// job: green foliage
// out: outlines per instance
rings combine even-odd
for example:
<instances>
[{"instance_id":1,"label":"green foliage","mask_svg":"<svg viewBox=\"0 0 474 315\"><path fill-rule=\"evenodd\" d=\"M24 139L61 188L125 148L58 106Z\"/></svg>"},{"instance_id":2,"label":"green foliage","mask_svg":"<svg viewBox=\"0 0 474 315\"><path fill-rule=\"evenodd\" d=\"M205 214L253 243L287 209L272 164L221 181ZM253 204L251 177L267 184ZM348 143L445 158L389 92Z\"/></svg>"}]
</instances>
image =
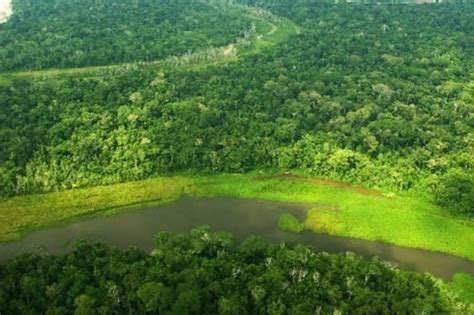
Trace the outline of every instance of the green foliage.
<instances>
[{"instance_id":1,"label":"green foliage","mask_svg":"<svg viewBox=\"0 0 474 315\"><path fill-rule=\"evenodd\" d=\"M303 246L272 245L256 238L235 249L229 234L215 233L201 227L188 234L159 233L156 238L156 249L149 256L136 248L123 251L100 244L77 243L71 253L61 256L22 255L0 266L0 309L7 314L27 313L98 314L109 313L242 314L311 313L318 309L321 313L359 313L370 314L393 313L441 313L467 310L455 300L447 297L430 276L399 270L377 259L367 260L353 254L335 255L316 253ZM252 253L249 257L249 247Z\"/></svg>"},{"instance_id":2,"label":"green foliage","mask_svg":"<svg viewBox=\"0 0 474 315\"><path fill-rule=\"evenodd\" d=\"M396 195L388 196L376 191L356 189L349 185L333 185L324 181L309 182L302 180L289 180L281 177L271 178L267 180L257 180L251 175L232 175L202 176L195 178L197 196L227 196L231 197L264 199L288 202L298 202L315 204L314 208L309 210L304 225L306 229L321 233L379 241L408 247L429 249L474 259L474 226L471 219L460 219L447 214L423 198ZM327 205L320 207L316 205Z\"/></svg>"},{"instance_id":3,"label":"green foliage","mask_svg":"<svg viewBox=\"0 0 474 315\"><path fill-rule=\"evenodd\" d=\"M100 1L90 0L78 1L56 0L42 1L22 0L13 2L14 13L6 24L0 24L0 71L8 71L22 69L40 69L54 67L82 67L94 65L104 65L138 61L152 61L170 56L180 55L212 46L221 46L234 41L250 29L251 22L238 11L228 7L211 6L202 1L190 0L162 0L118 1L108 0Z\"/></svg>"},{"instance_id":4,"label":"green foliage","mask_svg":"<svg viewBox=\"0 0 474 315\"><path fill-rule=\"evenodd\" d=\"M26 74L8 74L3 77L9 84L0 84L0 144L0 195L5 196L52 191L135 180L181 171L220 172L245 172L258 169L299 170L306 173L384 189L429 192L440 177L454 169L472 172L472 155L473 149L471 116L474 91L472 79L473 59L466 41L473 13L472 4L457 4L437 6L331 5L308 0L274 2L256 1L249 4L262 6L266 11L220 3L215 7L197 3L186 7L183 12L194 11L198 22L209 13L218 23L232 26L232 36L236 35L231 16L236 9L245 20L250 14L258 30L233 62L200 67L176 66L125 66L119 71L102 68L96 72L47 70L30 77ZM33 24L14 14L8 23L0 27L5 33L9 27ZM50 2L25 1L23 5L48 7ZM133 16L143 14L133 10L119 13L134 21ZM189 46L198 49L205 40ZM182 6L184 2L176 1L171 6ZM6 60L11 61L13 57L6 53ZM53 11L47 19L57 17ZM214 28L227 32L227 27ZM16 44L25 43L20 37Z\"/></svg>"},{"instance_id":5,"label":"green foliage","mask_svg":"<svg viewBox=\"0 0 474 315\"><path fill-rule=\"evenodd\" d=\"M31 195L11 198L0 202L0 241L18 239L22 233L49 225L95 215L114 214L120 211L138 207L142 208L148 205L159 205L176 200L184 195L193 194L196 188L190 178L175 176L173 177L161 177L141 181L105 186L101 186L85 189L77 189L41 195Z\"/></svg>"},{"instance_id":6,"label":"green foliage","mask_svg":"<svg viewBox=\"0 0 474 315\"><path fill-rule=\"evenodd\" d=\"M0 197L112 184L177 172L246 172L259 169L290 170L390 190L434 191L437 204L455 213L472 214L473 131L472 118L474 100L472 27L474 10L473 3L416 6L332 4L312 0L166 1L116 1L14 0L14 15L0 27L0 71L105 65L103 67L0 74ZM307 249L272 246L255 237L233 252L229 235L217 235L200 228L189 236L159 235L157 249L151 256L136 250L121 252L103 245L79 244L68 256L24 256L0 266L0 310L9 313L168 313L309 313L319 309L322 313L436 313L454 310L429 277L398 271L377 261L367 262L352 256L328 256L311 253ZM193 178L159 178L132 183L14 198L0 202L0 239L10 239L29 229L83 215L110 212L146 202L160 203L173 200L184 194L253 197L330 204L340 211L311 210L304 226L316 231L436 250L474 258L472 222L453 218L422 199L361 194L353 189L279 179L254 181L251 176L222 175ZM247 36L238 57L212 63L188 53L185 60L199 60L192 68L193 62L151 63L155 60L225 45ZM451 287L471 299L462 288L471 287L471 279L457 277ZM296 219L283 216L279 224L294 231L303 227ZM233 2L251 5L245 10Z\"/></svg>"},{"instance_id":7,"label":"green foliage","mask_svg":"<svg viewBox=\"0 0 474 315\"><path fill-rule=\"evenodd\" d=\"M405 196L386 197L379 192L356 189L349 185L334 186L323 181L314 183L310 182L290 180L283 178L256 179L256 174L239 175L235 174L220 174L222 175L161 177L128 183L65 191L39 195L20 196L0 201L0 241L16 239L29 230L90 215L114 214L129 209L141 209L150 205L158 205L175 200L183 196L208 197L220 196L242 198L250 198L288 202L298 202L316 205L308 213L304 225L308 230L356 238L381 241L396 245L433 250L474 259L474 228L472 221L447 215L440 209L423 199Z\"/></svg>"},{"instance_id":8,"label":"green foliage","mask_svg":"<svg viewBox=\"0 0 474 315\"><path fill-rule=\"evenodd\" d=\"M294 232L298 233L304 230L304 224L303 224L295 217L293 215L288 213L284 213L279 217L278 224L278 228L285 231Z\"/></svg>"},{"instance_id":9,"label":"green foliage","mask_svg":"<svg viewBox=\"0 0 474 315\"><path fill-rule=\"evenodd\" d=\"M450 283L448 283L448 288L453 292L459 296L462 300L474 305L474 278L467 274L462 274L460 273L455 275Z\"/></svg>"},{"instance_id":10,"label":"green foliage","mask_svg":"<svg viewBox=\"0 0 474 315\"><path fill-rule=\"evenodd\" d=\"M434 193L435 195L435 200L437 204L455 213L466 215L474 215L474 173L470 173L458 172L449 173L441 178L437 187Z\"/></svg>"}]
</instances>

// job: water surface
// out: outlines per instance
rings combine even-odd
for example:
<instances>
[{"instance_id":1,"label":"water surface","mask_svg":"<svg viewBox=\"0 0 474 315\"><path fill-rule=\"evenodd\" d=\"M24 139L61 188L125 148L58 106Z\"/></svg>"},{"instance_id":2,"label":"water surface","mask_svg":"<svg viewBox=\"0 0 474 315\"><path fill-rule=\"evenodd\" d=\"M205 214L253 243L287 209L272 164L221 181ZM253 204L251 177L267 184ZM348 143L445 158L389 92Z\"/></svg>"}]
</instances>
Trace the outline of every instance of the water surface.
<instances>
[{"instance_id":1,"label":"water surface","mask_svg":"<svg viewBox=\"0 0 474 315\"><path fill-rule=\"evenodd\" d=\"M76 239L99 240L124 249L134 245L150 252L154 247L154 234L159 231L180 232L187 232L194 227L201 225L209 225L212 230L232 232L238 242L251 235L260 235L272 242L298 242L310 245L317 250L331 253L352 252L368 257L378 256L385 260L395 262L401 267L417 271L429 272L443 279L450 279L454 273L459 272L474 274L474 262L455 256L415 249L394 246L378 242L317 234L308 231L299 234L280 231L277 227L278 218L283 213L288 212L302 219L311 205L295 203L283 203L267 201L226 198L184 198L176 202L160 207L124 213L113 216L87 219L83 221L54 227L29 233L21 240L0 245L0 262L27 251L36 251L40 245L49 252L55 254L67 252L69 242Z\"/></svg>"}]
</instances>

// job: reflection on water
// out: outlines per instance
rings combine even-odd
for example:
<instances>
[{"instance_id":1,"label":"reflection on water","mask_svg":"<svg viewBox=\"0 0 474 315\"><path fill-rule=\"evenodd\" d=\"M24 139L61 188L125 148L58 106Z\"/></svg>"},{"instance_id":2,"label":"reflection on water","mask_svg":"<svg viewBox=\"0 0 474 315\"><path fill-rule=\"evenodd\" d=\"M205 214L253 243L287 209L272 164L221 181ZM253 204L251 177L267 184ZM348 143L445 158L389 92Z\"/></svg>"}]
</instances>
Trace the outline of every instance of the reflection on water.
<instances>
[{"instance_id":1,"label":"reflection on water","mask_svg":"<svg viewBox=\"0 0 474 315\"><path fill-rule=\"evenodd\" d=\"M306 211L311 205L225 198L184 198L176 202L162 207L125 213L109 217L96 218L30 233L21 240L0 245L0 260L5 260L26 251L35 251L41 245L49 252L55 254L65 252L70 241L75 239L98 240L123 248L135 245L150 252L154 247L154 234L159 231L186 232L198 225L209 225L213 230L232 232L238 242L252 234L260 235L273 242L299 242L311 245L317 250L332 253L351 251L367 257L378 256L385 260L396 262L402 267L418 271L426 271L448 280L455 272L464 272L474 275L474 262L459 257L421 250L393 246L381 243L305 232L298 234L280 231L277 227L278 218L283 213L288 212L300 218L304 217Z\"/></svg>"}]
</instances>

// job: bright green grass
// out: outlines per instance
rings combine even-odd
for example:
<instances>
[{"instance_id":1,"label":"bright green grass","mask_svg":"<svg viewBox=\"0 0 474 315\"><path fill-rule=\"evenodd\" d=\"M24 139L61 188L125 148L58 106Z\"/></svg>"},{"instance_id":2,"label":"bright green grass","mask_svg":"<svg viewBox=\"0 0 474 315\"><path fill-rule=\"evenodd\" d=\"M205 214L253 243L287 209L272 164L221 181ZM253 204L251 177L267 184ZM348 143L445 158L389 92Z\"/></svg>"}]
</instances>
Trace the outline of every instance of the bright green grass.
<instances>
[{"instance_id":1,"label":"bright green grass","mask_svg":"<svg viewBox=\"0 0 474 315\"><path fill-rule=\"evenodd\" d=\"M16 197L0 202L0 240L8 240L18 238L22 232L86 215L114 213L126 208L139 207L144 204L170 202L184 195L197 196L223 196L321 204L329 206L310 210L304 224L306 228L318 232L370 240L377 240L392 244L449 253L474 260L474 224L472 220L462 220L450 217L426 201L407 197L398 196L391 198L364 195L347 189L281 179L256 180L255 174L239 175L219 175L158 178L137 182L39 195Z\"/></svg>"},{"instance_id":2,"label":"bright green grass","mask_svg":"<svg viewBox=\"0 0 474 315\"><path fill-rule=\"evenodd\" d=\"M304 225L295 217L292 214L288 213L284 213L279 217L278 224L278 228L284 231L286 231L298 233L304 230Z\"/></svg>"},{"instance_id":3,"label":"bright green grass","mask_svg":"<svg viewBox=\"0 0 474 315\"><path fill-rule=\"evenodd\" d=\"M438 251L474 259L474 225L472 220L460 220L449 216L427 202L410 197L396 196L392 198L365 195L346 188L337 188L325 185L294 181L279 178L269 179L256 179L257 174L236 175L223 174L204 176L184 176L162 177L136 182L59 192L41 195L22 196L0 201L0 241L6 241L18 238L25 232L50 225L94 215L110 215L121 211L137 209L152 205L158 205L171 202L183 196L207 197L218 196L265 199L278 201L311 203L318 204L317 209L310 210L305 222L301 223L295 218L282 218L280 227L299 231L303 227L314 231L371 240L378 240L392 244ZM474 279L466 275L456 275L451 283L445 285L447 289L457 294L466 302L473 302Z\"/></svg>"},{"instance_id":4,"label":"bright green grass","mask_svg":"<svg viewBox=\"0 0 474 315\"><path fill-rule=\"evenodd\" d=\"M186 194L192 194L192 184L189 179L182 177L170 177L168 178L157 178L136 182L59 192L40 195L33 195L16 197L0 202L0 241L6 241L19 238L21 234L30 230L61 222L68 221L81 217L100 214L111 214L135 207L142 207L148 204L153 204L157 205L173 201Z\"/></svg>"},{"instance_id":5,"label":"bright green grass","mask_svg":"<svg viewBox=\"0 0 474 315\"><path fill-rule=\"evenodd\" d=\"M254 180L252 176L224 175L201 177L194 180L200 194L204 195L267 199L279 201L314 203L330 205L337 209L320 210L320 208L309 211L305 224L306 228L318 232L363 239L381 241L392 244L409 247L420 248L453 254L474 260L474 222L470 220L463 220L450 217L428 202L410 197L396 196L392 198L386 198L366 195L348 190L322 185L278 179L264 180Z\"/></svg>"},{"instance_id":6,"label":"bright green grass","mask_svg":"<svg viewBox=\"0 0 474 315\"><path fill-rule=\"evenodd\" d=\"M459 296L460 299L467 302L467 303L474 304L474 278L466 274L457 273L453 278L452 281L447 284L448 289L452 292Z\"/></svg>"},{"instance_id":7,"label":"bright green grass","mask_svg":"<svg viewBox=\"0 0 474 315\"><path fill-rule=\"evenodd\" d=\"M437 213L432 205L425 201L406 197L396 197L392 199L382 199L374 197L360 197L356 193L336 195L341 212L327 212L309 211L306 224L309 229L320 232L363 239L376 240L414 248L422 248L454 254L474 260L474 226L472 222L447 217Z\"/></svg>"}]
</instances>

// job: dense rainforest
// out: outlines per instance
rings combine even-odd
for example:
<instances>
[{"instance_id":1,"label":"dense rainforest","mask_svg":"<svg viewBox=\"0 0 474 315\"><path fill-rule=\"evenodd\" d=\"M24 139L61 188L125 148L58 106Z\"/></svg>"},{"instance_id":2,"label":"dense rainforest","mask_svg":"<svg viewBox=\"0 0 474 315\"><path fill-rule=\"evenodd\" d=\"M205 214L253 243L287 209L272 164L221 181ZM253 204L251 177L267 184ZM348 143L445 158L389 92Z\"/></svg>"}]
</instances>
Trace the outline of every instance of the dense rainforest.
<instances>
[{"instance_id":1,"label":"dense rainforest","mask_svg":"<svg viewBox=\"0 0 474 315\"><path fill-rule=\"evenodd\" d=\"M214 172L246 172L254 170L295 171L342 180L375 188L428 194L443 207L465 214L474 213L474 149L474 49L474 4L404 5L377 5L333 4L309 0L288 1L157 1L113 2L51 0L42 2L17 0L13 2L15 13L7 23L0 25L0 68L4 70L93 65L153 59L231 42L263 21L236 12L244 9L237 2L259 7L292 23L294 28L285 30L289 35L261 48L258 53L241 53L229 63L200 66L134 66L117 73L63 74L49 75L5 74L0 77L0 194L4 196L51 191L141 179L152 176L187 171ZM273 23L268 33L280 34L283 26ZM133 22L140 13L147 17L138 24ZM172 37L161 38L172 29ZM73 4L78 10L68 10Z\"/></svg>"},{"instance_id":2,"label":"dense rainforest","mask_svg":"<svg viewBox=\"0 0 474 315\"><path fill-rule=\"evenodd\" d=\"M156 237L156 249L149 255L135 248L123 251L100 244L78 242L70 253L60 256L36 254L23 255L0 266L0 309L3 314L67 314L264 314L409 314L443 313L451 311L469 312L447 295L429 275L403 271L376 259L369 261L353 254L335 255L314 252L305 246L271 245L258 237L250 237L237 248L229 234L210 232L206 227L198 227L189 234L158 233Z\"/></svg>"},{"instance_id":3,"label":"dense rainforest","mask_svg":"<svg viewBox=\"0 0 474 315\"><path fill-rule=\"evenodd\" d=\"M244 35L251 27L250 21L231 7L214 7L199 1L187 1L183 0L163 1L142 0L138 1L119 1L107 0L103 1L17 0L12 2L15 13L6 24L0 26L0 71L25 70L59 67L78 67L114 64L127 62L150 61L195 51L201 48L224 45Z\"/></svg>"},{"instance_id":4,"label":"dense rainforest","mask_svg":"<svg viewBox=\"0 0 474 315\"><path fill-rule=\"evenodd\" d=\"M105 244L78 241L67 254L54 256L41 250L0 263L0 314L120 314L125 313L162 314L407 314L472 313L474 280L472 276L474 195L474 3L461 0L439 1L435 4L400 5L419 0L65 0L12 0L13 14L0 28L0 241L11 241L35 229L78 218L162 205L185 196L252 198L309 205L303 216L284 213L273 227L297 233L306 230L349 238L358 238L459 256L452 259L453 278L444 282L426 274L406 271L377 258L366 259L350 253L335 255L317 253L302 245L270 244L256 236L236 245L231 235L200 227L187 234L158 233L155 248L150 254L135 248L120 250Z\"/></svg>"}]
</instances>

